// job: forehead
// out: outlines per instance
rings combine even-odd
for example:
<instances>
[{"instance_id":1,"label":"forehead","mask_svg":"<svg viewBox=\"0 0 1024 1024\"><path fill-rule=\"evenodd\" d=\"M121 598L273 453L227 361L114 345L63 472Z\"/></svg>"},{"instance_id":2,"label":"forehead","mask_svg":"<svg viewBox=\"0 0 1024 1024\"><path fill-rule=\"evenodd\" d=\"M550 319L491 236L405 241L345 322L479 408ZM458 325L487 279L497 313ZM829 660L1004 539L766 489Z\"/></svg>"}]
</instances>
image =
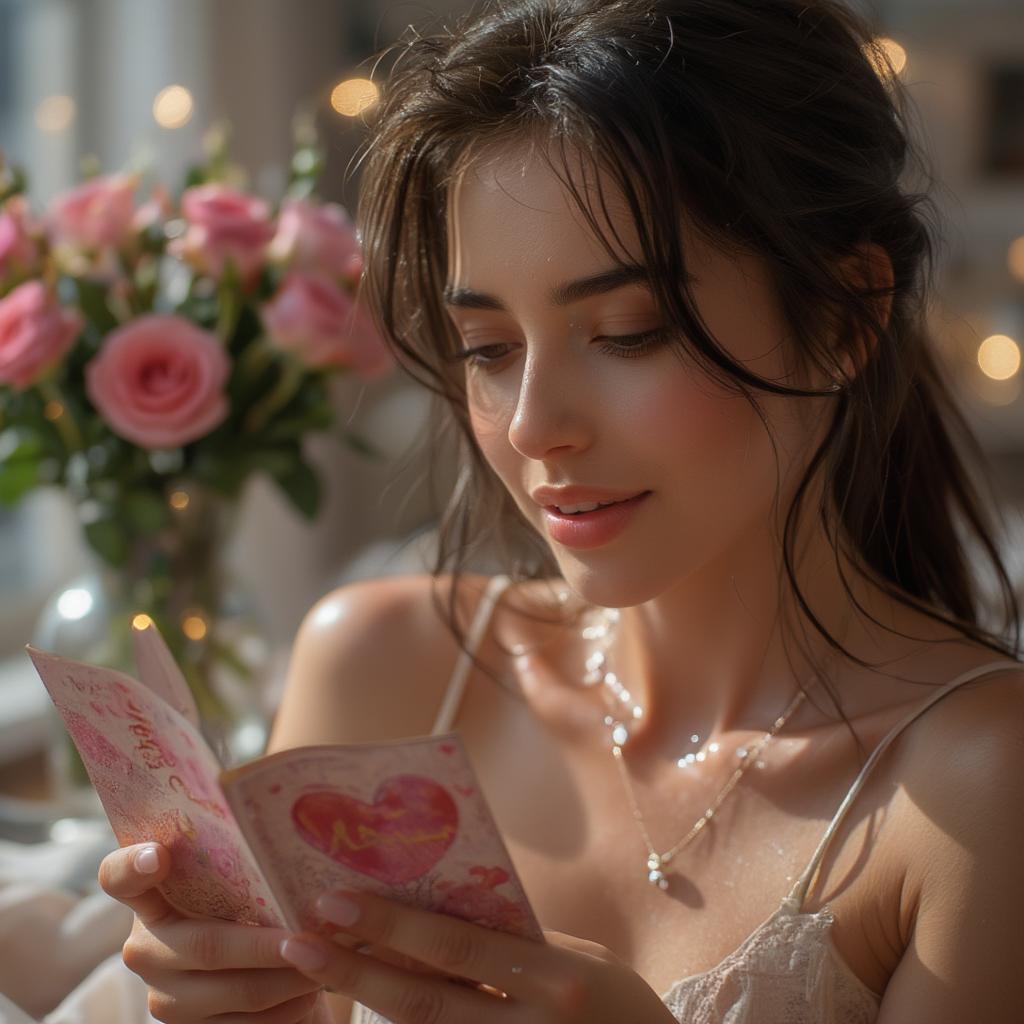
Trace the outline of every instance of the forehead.
<instances>
[{"instance_id":1,"label":"forehead","mask_svg":"<svg viewBox=\"0 0 1024 1024\"><path fill-rule=\"evenodd\" d=\"M564 169L559 155L548 161L536 143L525 141L494 145L469 157L450 185L447 224L450 280L463 280L474 268L503 263L508 267L520 262L607 266L610 258L560 175L567 177L591 209L600 231L611 244L620 260L639 263L641 254L636 227L626 201L609 176L569 151Z\"/></svg>"}]
</instances>

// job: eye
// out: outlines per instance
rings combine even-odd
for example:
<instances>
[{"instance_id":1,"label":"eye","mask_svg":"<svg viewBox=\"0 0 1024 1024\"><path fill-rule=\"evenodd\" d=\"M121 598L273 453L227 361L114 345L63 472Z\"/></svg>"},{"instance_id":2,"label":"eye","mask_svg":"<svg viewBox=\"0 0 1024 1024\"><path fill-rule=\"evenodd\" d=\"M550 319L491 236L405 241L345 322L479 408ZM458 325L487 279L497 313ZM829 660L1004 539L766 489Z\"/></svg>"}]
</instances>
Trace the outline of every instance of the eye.
<instances>
[{"instance_id":1,"label":"eye","mask_svg":"<svg viewBox=\"0 0 1024 1024\"><path fill-rule=\"evenodd\" d=\"M671 331L667 328L663 327L641 333L629 335L599 336L596 340L600 351L626 358L636 358L667 342ZM468 363L473 366L486 367L497 365L508 353L509 343L493 343L487 345L464 349L448 357L448 361L454 363Z\"/></svg>"},{"instance_id":2,"label":"eye","mask_svg":"<svg viewBox=\"0 0 1024 1024\"><path fill-rule=\"evenodd\" d=\"M487 345L464 349L448 357L448 361L452 363L468 363L474 366L487 366L498 362L508 353L502 350L509 348L508 343L493 343Z\"/></svg>"},{"instance_id":3,"label":"eye","mask_svg":"<svg viewBox=\"0 0 1024 1024\"><path fill-rule=\"evenodd\" d=\"M628 358L637 358L650 350L663 344L667 341L670 333L669 329L663 327L633 335L611 336L602 336L599 340L603 343L599 346L602 351Z\"/></svg>"}]
</instances>

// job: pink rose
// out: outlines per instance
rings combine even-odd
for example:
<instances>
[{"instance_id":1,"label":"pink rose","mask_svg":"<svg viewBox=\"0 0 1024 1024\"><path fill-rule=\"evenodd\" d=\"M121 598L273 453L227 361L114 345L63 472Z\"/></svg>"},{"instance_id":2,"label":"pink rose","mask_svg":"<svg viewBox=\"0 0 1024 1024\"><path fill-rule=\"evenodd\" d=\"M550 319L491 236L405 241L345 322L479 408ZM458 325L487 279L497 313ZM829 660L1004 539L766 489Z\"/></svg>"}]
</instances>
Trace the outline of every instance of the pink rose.
<instances>
[{"instance_id":1,"label":"pink rose","mask_svg":"<svg viewBox=\"0 0 1024 1024\"><path fill-rule=\"evenodd\" d=\"M357 280L362 270L361 247L355 228L344 207L337 204L317 204L304 200L288 200L284 204L278 220L277 232L267 253L272 260L286 264L292 269L322 273Z\"/></svg>"},{"instance_id":2,"label":"pink rose","mask_svg":"<svg viewBox=\"0 0 1024 1024\"><path fill-rule=\"evenodd\" d=\"M39 280L30 280L18 286L0 301L0 382L21 391L32 385L60 360L76 340L83 326L83 320L78 312L60 307Z\"/></svg>"},{"instance_id":3,"label":"pink rose","mask_svg":"<svg viewBox=\"0 0 1024 1024\"><path fill-rule=\"evenodd\" d=\"M375 376L387 371L392 365L392 356L380 334L361 304L356 302L341 288L325 277L294 271L287 275L275 295L261 309L262 318L270 338L279 348L294 353L308 366L318 368L333 366L349 367L366 377Z\"/></svg>"},{"instance_id":4,"label":"pink rose","mask_svg":"<svg viewBox=\"0 0 1024 1024\"><path fill-rule=\"evenodd\" d=\"M225 420L230 408L223 390L231 368L231 361L217 337L177 315L151 314L137 318L109 334L97 356L85 367L87 395L116 434L147 449L178 447L204 435Z\"/></svg>"},{"instance_id":5,"label":"pink rose","mask_svg":"<svg viewBox=\"0 0 1024 1024\"><path fill-rule=\"evenodd\" d=\"M229 260L233 262L243 282L249 285L265 263L267 245L274 235L269 206L265 201L216 183L190 187L182 196L182 212L189 225L186 234L169 245L169 252L188 262L201 273L216 277L223 275Z\"/></svg>"},{"instance_id":6,"label":"pink rose","mask_svg":"<svg viewBox=\"0 0 1024 1024\"><path fill-rule=\"evenodd\" d=\"M117 175L94 178L59 196L51 204L49 215L51 231L57 244L70 245L92 250L97 250L120 246L133 233L134 193L138 183L138 176Z\"/></svg>"},{"instance_id":7,"label":"pink rose","mask_svg":"<svg viewBox=\"0 0 1024 1024\"><path fill-rule=\"evenodd\" d=\"M38 248L32 234L32 225L30 221L27 203L23 196L17 195L7 201L0 212L0 275L29 270L38 258Z\"/></svg>"}]
</instances>

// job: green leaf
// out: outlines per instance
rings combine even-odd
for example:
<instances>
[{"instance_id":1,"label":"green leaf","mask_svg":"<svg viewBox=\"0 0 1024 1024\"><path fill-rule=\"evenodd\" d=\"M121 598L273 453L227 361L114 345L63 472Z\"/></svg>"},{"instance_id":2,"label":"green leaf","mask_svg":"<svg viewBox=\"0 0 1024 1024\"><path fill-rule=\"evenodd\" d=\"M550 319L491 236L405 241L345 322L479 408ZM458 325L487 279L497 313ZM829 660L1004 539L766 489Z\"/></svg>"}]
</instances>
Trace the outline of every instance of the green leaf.
<instances>
[{"instance_id":1,"label":"green leaf","mask_svg":"<svg viewBox=\"0 0 1024 1024\"><path fill-rule=\"evenodd\" d=\"M0 433L0 503L11 506L19 502L24 496L41 482L41 467L46 454L45 448L38 435L20 427L12 427Z\"/></svg>"},{"instance_id":2,"label":"green leaf","mask_svg":"<svg viewBox=\"0 0 1024 1024\"><path fill-rule=\"evenodd\" d=\"M261 433L261 439L273 442L298 440L310 431L326 429L332 424L334 417L333 410L328 406L316 406L303 414L281 418L271 422Z\"/></svg>"},{"instance_id":3,"label":"green leaf","mask_svg":"<svg viewBox=\"0 0 1024 1024\"><path fill-rule=\"evenodd\" d=\"M322 491L320 481L315 471L299 457L288 472L280 474L274 474L273 477L284 494L300 512L310 520L314 520L321 505Z\"/></svg>"},{"instance_id":4,"label":"green leaf","mask_svg":"<svg viewBox=\"0 0 1024 1024\"><path fill-rule=\"evenodd\" d=\"M82 278L75 278L75 284L79 305L90 322L102 333L114 330L118 325L117 319L111 312L107 304L107 294L104 286L94 281Z\"/></svg>"},{"instance_id":5,"label":"green leaf","mask_svg":"<svg viewBox=\"0 0 1024 1024\"><path fill-rule=\"evenodd\" d=\"M229 498L237 496L245 479L251 468L242 457L225 452L214 450L207 450L198 453L191 469L197 480Z\"/></svg>"},{"instance_id":6,"label":"green leaf","mask_svg":"<svg viewBox=\"0 0 1024 1024\"><path fill-rule=\"evenodd\" d=\"M112 566L116 568L122 568L127 561L130 548L128 537L123 527L112 518L102 518L86 524L84 528L85 537L92 548Z\"/></svg>"},{"instance_id":7,"label":"green leaf","mask_svg":"<svg viewBox=\"0 0 1024 1024\"><path fill-rule=\"evenodd\" d=\"M263 471L275 478L285 476L292 472L296 464L301 461L301 453L297 445L291 444L256 449L246 454L245 460L252 471Z\"/></svg>"},{"instance_id":8,"label":"green leaf","mask_svg":"<svg viewBox=\"0 0 1024 1024\"><path fill-rule=\"evenodd\" d=\"M169 505L159 496L147 491L133 491L126 496L123 503L126 516L135 533L155 533L164 527L170 520Z\"/></svg>"}]
</instances>

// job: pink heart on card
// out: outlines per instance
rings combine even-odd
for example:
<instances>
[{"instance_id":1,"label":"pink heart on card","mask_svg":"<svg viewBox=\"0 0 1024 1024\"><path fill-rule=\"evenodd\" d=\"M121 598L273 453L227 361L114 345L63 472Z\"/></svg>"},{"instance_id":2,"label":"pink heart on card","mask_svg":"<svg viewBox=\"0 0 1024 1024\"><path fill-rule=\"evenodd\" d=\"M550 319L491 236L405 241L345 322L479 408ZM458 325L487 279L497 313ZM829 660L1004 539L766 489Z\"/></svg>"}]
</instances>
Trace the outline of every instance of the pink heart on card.
<instances>
[{"instance_id":1,"label":"pink heart on card","mask_svg":"<svg viewBox=\"0 0 1024 1024\"><path fill-rule=\"evenodd\" d=\"M458 784L455 784L454 789L461 795L468 797L472 795L475 791L475 787L464 787Z\"/></svg>"},{"instance_id":2,"label":"pink heart on card","mask_svg":"<svg viewBox=\"0 0 1024 1024\"><path fill-rule=\"evenodd\" d=\"M442 743L439 747L440 751L444 753L449 754L454 752L456 748L454 744L448 743Z\"/></svg>"},{"instance_id":3,"label":"pink heart on card","mask_svg":"<svg viewBox=\"0 0 1024 1024\"><path fill-rule=\"evenodd\" d=\"M309 792L298 797L292 808L292 819L302 839L316 849L349 868L389 884L400 884L422 876L440 860L454 840L458 829L458 811L454 801L446 789L431 779L413 775L396 775L382 782L369 804L347 794L331 790Z\"/></svg>"}]
</instances>

